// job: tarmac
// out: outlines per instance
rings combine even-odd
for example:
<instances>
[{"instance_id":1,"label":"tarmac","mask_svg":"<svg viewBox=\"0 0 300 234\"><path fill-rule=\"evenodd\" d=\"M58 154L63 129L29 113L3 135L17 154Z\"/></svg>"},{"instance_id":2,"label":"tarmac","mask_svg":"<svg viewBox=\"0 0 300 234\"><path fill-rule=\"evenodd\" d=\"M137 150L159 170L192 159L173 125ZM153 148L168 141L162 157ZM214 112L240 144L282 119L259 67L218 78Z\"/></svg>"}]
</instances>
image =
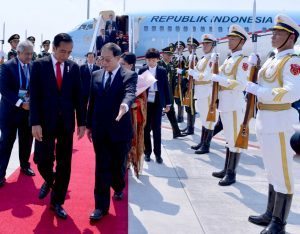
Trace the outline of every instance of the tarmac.
<instances>
[{"instance_id":1,"label":"tarmac","mask_svg":"<svg viewBox=\"0 0 300 234\"><path fill-rule=\"evenodd\" d=\"M212 172L221 170L224 164L225 148L225 140L222 132L213 138L210 153L202 155L196 155L189 147L199 142L201 125L197 117L195 134L179 139L173 139L171 127L165 115L162 126L162 150L163 164L157 164L153 153L149 163L145 162L142 174L137 179L130 170L128 181L129 185L128 234L142 234L146 233L161 234L169 233L175 234L258 234L264 228L248 222L248 216L262 213L266 210L268 184L259 147L254 131L254 119L250 125L250 136L249 149L243 152L237 172L237 182L231 186L223 187L218 185L219 179L211 176ZM286 231L290 234L300 234L300 156L294 156L295 192L291 210L287 222ZM19 167L17 142L16 140L7 172L7 177ZM181 127L185 126L184 122Z\"/></svg>"}]
</instances>

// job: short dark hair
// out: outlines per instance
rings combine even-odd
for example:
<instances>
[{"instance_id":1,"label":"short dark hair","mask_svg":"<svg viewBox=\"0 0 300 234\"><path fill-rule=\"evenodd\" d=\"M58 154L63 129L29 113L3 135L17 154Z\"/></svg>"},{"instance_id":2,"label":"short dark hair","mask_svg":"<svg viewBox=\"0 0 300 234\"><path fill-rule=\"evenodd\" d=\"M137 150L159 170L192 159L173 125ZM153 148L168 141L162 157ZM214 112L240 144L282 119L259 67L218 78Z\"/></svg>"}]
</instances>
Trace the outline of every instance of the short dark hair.
<instances>
[{"instance_id":1,"label":"short dark hair","mask_svg":"<svg viewBox=\"0 0 300 234\"><path fill-rule=\"evenodd\" d=\"M148 49L145 56L147 60L148 59L155 58L160 59L160 54L158 50L154 48L149 48L151 49Z\"/></svg>"},{"instance_id":2,"label":"short dark hair","mask_svg":"<svg viewBox=\"0 0 300 234\"><path fill-rule=\"evenodd\" d=\"M72 37L69 34L65 33L60 33L58 34L54 37L53 44L55 47L59 47L60 43L63 42L69 43L73 43Z\"/></svg>"},{"instance_id":3,"label":"short dark hair","mask_svg":"<svg viewBox=\"0 0 300 234\"><path fill-rule=\"evenodd\" d=\"M94 55L95 58L96 56L96 54L92 52L88 52L86 55L87 58L90 54Z\"/></svg>"},{"instance_id":4,"label":"short dark hair","mask_svg":"<svg viewBox=\"0 0 300 234\"><path fill-rule=\"evenodd\" d=\"M134 53L128 52L126 52L122 54L121 57L125 62L131 65L133 65L132 68L133 71L135 71L136 55Z\"/></svg>"},{"instance_id":5,"label":"short dark hair","mask_svg":"<svg viewBox=\"0 0 300 234\"><path fill-rule=\"evenodd\" d=\"M105 49L112 51L114 57L119 56L122 54L121 48L116 44L111 42L110 42L108 43L107 43L102 47L101 51L103 51Z\"/></svg>"}]
</instances>

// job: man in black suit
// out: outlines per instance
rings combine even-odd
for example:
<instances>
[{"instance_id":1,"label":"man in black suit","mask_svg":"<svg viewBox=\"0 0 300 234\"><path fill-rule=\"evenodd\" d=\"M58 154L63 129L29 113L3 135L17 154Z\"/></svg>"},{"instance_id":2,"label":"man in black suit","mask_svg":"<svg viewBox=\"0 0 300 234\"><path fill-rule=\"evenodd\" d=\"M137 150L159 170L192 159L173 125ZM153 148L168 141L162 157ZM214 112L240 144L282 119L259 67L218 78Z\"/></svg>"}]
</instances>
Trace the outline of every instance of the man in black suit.
<instances>
[{"instance_id":1,"label":"man in black suit","mask_svg":"<svg viewBox=\"0 0 300 234\"><path fill-rule=\"evenodd\" d=\"M106 34L108 38L108 42L111 42L116 43L117 35L116 30L113 29L111 24L110 26L109 24L108 28L105 33L106 33Z\"/></svg>"},{"instance_id":2,"label":"man in black suit","mask_svg":"<svg viewBox=\"0 0 300 234\"><path fill-rule=\"evenodd\" d=\"M100 69L100 67L94 64L95 60L95 54L92 52L88 52L86 56L87 58L87 63L80 66L80 70L82 86L82 92L84 107L85 115L86 117L86 110L89 97L90 87L90 86L92 75L93 72Z\"/></svg>"},{"instance_id":3,"label":"man in black suit","mask_svg":"<svg viewBox=\"0 0 300 234\"><path fill-rule=\"evenodd\" d=\"M157 163L162 164L163 160L161 156L161 131L162 111L164 107L167 113L170 109L171 103L169 89L168 81L167 72L163 67L156 65L160 58L160 54L158 50L152 48L147 51L145 56L146 58L147 65L139 70L139 74L143 73L148 69L157 80L147 91L148 96L147 109L147 118L146 125L144 129L144 137L145 151L144 149L145 157L145 161L149 162L152 151L150 132L153 131L154 152L156 159Z\"/></svg>"},{"instance_id":4,"label":"man in black suit","mask_svg":"<svg viewBox=\"0 0 300 234\"><path fill-rule=\"evenodd\" d=\"M116 22L113 18L114 18L112 14L111 15L110 13L109 18L106 22L105 29L106 31L108 29L109 25L111 25L113 30L118 30Z\"/></svg>"},{"instance_id":5,"label":"man in black suit","mask_svg":"<svg viewBox=\"0 0 300 234\"><path fill-rule=\"evenodd\" d=\"M97 55L99 56L101 52L101 50L103 46L104 45L109 42L109 38L108 37L105 33L105 30L103 29L100 30L100 34L101 35L97 36L96 41L96 45Z\"/></svg>"},{"instance_id":6,"label":"man in black suit","mask_svg":"<svg viewBox=\"0 0 300 234\"><path fill-rule=\"evenodd\" d=\"M65 219L67 214L61 205L64 203L70 178L73 141L73 135L75 128L75 111L78 126L77 133L79 139L84 136L85 128L85 120L83 108L82 91L79 66L68 58L73 48L73 40L68 34L62 33L55 36L53 43L53 55L36 60L33 65L30 86L31 97L30 106L30 123L32 127L32 134L36 140L35 144L34 161L37 164L39 172L45 181L40 190L39 198L44 199L52 188L51 199L51 209L55 211L56 215L61 218ZM53 166L56 158L56 173L53 172Z\"/></svg>"},{"instance_id":7,"label":"man in black suit","mask_svg":"<svg viewBox=\"0 0 300 234\"><path fill-rule=\"evenodd\" d=\"M130 111L128 111L135 99L137 77L137 73L122 68L119 64L121 50L119 46L113 43L108 43L102 47L101 55L103 58L103 69L94 72L93 74L87 119L87 133L90 140L93 144L96 155L96 165L94 194L95 200L95 209L90 216L90 221L95 221L100 219L109 212L110 200L110 186L115 190L113 198L116 200L121 200L123 196L123 190L125 186L124 175L125 177L127 156L130 149L131 141L133 134Z\"/></svg>"},{"instance_id":8,"label":"man in black suit","mask_svg":"<svg viewBox=\"0 0 300 234\"><path fill-rule=\"evenodd\" d=\"M31 176L35 175L33 171L30 167L29 159L31 151L32 141L31 129L29 125L29 92L28 94L31 65L30 64L33 52L33 47L32 43L28 41L24 41L19 44L17 48L17 57L12 59L1 65L0 76L0 91L2 95L0 105L0 128L1 132L0 143L0 186L4 185L6 171L9 161L11 153L16 137L18 131L19 147L19 156L21 171L25 174Z\"/></svg>"}]
</instances>

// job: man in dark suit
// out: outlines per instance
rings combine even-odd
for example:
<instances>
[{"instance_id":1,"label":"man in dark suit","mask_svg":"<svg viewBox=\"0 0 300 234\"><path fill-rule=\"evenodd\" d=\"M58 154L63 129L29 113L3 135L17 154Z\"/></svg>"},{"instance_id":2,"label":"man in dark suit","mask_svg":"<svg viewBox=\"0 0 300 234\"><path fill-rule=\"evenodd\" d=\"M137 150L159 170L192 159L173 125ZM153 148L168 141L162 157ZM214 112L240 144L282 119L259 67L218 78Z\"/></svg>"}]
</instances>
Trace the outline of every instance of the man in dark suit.
<instances>
[{"instance_id":1,"label":"man in dark suit","mask_svg":"<svg viewBox=\"0 0 300 234\"><path fill-rule=\"evenodd\" d=\"M156 65L160 58L160 54L158 50L152 48L147 51L145 56L146 58L147 65L139 70L139 74L143 73L148 69L157 80L147 91L148 96L147 109L147 120L146 125L144 129L144 135L145 151L144 149L145 157L145 161L149 162L152 151L150 132L153 131L154 152L156 159L157 163L162 164L163 160L161 156L161 131L162 111L164 107L167 113L170 109L171 103L168 83L167 72L163 67Z\"/></svg>"},{"instance_id":2,"label":"man in dark suit","mask_svg":"<svg viewBox=\"0 0 300 234\"><path fill-rule=\"evenodd\" d=\"M77 133L79 139L84 136L85 128L85 119L84 115L79 65L68 59L73 47L73 40L68 34L62 33L55 36L53 43L53 55L36 60L33 65L30 86L31 97L30 106L30 123L32 127L32 134L36 140L35 144L34 161L37 165L39 171L45 182L42 186L40 191L39 198L44 199L52 188L51 199L51 209L55 212L58 217L65 219L67 214L61 205L64 203L70 178L73 141L73 135L75 128L75 111L78 126ZM56 173L53 172L53 166L56 158Z\"/></svg>"},{"instance_id":3,"label":"man in dark suit","mask_svg":"<svg viewBox=\"0 0 300 234\"><path fill-rule=\"evenodd\" d=\"M87 123L87 133L90 140L93 144L96 155L96 173L94 193L95 201L95 209L90 216L91 221L99 220L108 213L110 202L110 186L115 190L114 197L115 200L121 200L123 196L123 190L125 186L124 175L125 177L127 156L130 149L131 141L133 134L130 112L128 111L135 99L137 77L137 73L122 68L119 64L121 50L119 46L113 43L108 43L102 47L101 55L103 58L103 69L94 72L93 76L89 103Z\"/></svg>"},{"instance_id":4,"label":"man in dark suit","mask_svg":"<svg viewBox=\"0 0 300 234\"><path fill-rule=\"evenodd\" d=\"M96 45L97 55L100 55L101 51L101 50L103 46L104 45L109 42L109 38L108 37L105 33L105 30L103 29L100 30L100 34L101 35L97 36L96 41Z\"/></svg>"},{"instance_id":5,"label":"man in dark suit","mask_svg":"<svg viewBox=\"0 0 300 234\"><path fill-rule=\"evenodd\" d=\"M116 43L116 41L117 35L116 30L113 29L111 24L110 26L109 24L108 28L105 33L106 34L108 38L108 42L111 42Z\"/></svg>"},{"instance_id":6,"label":"man in dark suit","mask_svg":"<svg viewBox=\"0 0 300 234\"><path fill-rule=\"evenodd\" d=\"M17 57L12 59L1 65L0 76L0 91L2 95L0 105L0 128L1 132L0 143L0 186L4 185L6 171L9 161L11 153L16 137L18 131L19 147L19 156L21 171L25 174L31 176L35 175L33 171L30 167L29 159L31 151L32 141L31 129L29 125L29 95L28 91L29 87L30 71L31 69L30 64L33 52L33 47L32 43L28 41L24 41L19 44L17 48L18 53Z\"/></svg>"},{"instance_id":7,"label":"man in dark suit","mask_svg":"<svg viewBox=\"0 0 300 234\"><path fill-rule=\"evenodd\" d=\"M109 25L111 25L113 30L118 30L116 22L113 18L114 18L112 14L111 15L110 13L109 18L106 22L105 29L106 31L108 29Z\"/></svg>"},{"instance_id":8,"label":"man in dark suit","mask_svg":"<svg viewBox=\"0 0 300 234\"><path fill-rule=\"evenodd\" d=\"M95 54L92 52L88 52L86 56L87 58L87 63L80 66L80 70L82 86L82 92L84 107L85 115L86 117L86 110L89 97L90 87L90 86L92 75L93 72L100 69L100 67L94 64L95 60Z\"/></svg>"}]
</instances>

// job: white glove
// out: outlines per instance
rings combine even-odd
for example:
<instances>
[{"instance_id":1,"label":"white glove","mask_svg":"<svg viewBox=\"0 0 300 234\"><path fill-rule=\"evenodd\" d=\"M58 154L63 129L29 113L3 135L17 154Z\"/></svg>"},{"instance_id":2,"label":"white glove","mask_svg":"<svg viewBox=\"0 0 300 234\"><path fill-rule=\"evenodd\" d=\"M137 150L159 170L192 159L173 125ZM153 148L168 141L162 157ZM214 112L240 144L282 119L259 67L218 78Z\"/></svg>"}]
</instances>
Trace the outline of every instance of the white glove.
<instances>
[{"instance_id":1,"label":"white glove","mask_svg":"<svg viewBox=\"0 0 300 234\"><path fill-rule=\"evenodd\" d=\"M177 68L177 74L182 75L183 70L179 68Z\"/></svg>"},{"instance_id":2,"label":"white glove","mask_svg":"<svg viewBox=\"0 0 300 234\"><path fill-rule=\"evenodd\" d=\"M258 59L256 54L252 53L251 53L248 59L248 63L253 66L256 66L257 64Z\"/></svg>"},{"instance_id":3,"label":"white glove","mask_svg":"<svg viewBox=\"0 0 300 234\"><path fill-rule=\"evenodd\" d=\"M247 82L246 88L246 92L250 93L257 96L257 93L260 86L252 82Z\"/></svg>"},{"instance_id":4,"label":"white glove","mask_svg":"<svg viewBox=\"0 0 300 234\"><path fill-rule=\"evenodd\" d=\"M214 74L212 74L212 81L217 82L221 85L225 87L229 86L230 84L230 82L228 82L227 78L220 75Z\"/></svg>"},{"instance_id":5,"label":"white glove","mask_svg":"<svg viewBox=\"0 0 300 234\"><path fill-rule=\"evenodd\" d=\"M189 55L189 62L196 60L196 55Z\"/></svg>"},{"instance_id":6,"label":"white glove","mask_svg":"<svg viewBox=\"0 0 300 234\"><path fill-rule=\"evenodd\" d=\"M218 57L219 59L220 54L218 53L212 53L211 58L211 62L215 63L217 60Z\"/></svg>"},{"instance_id":7,"label":"white glove","mask_svg":"<svg viewBox=\"0 0 300 234\"><path fill-rule=\"evenodd\" d=\"M193 69L189 69L188 72L189 75L195 77L193 78L197 78L199 76L199 72L197 70Z\"/></svg>"}]
</instances>

